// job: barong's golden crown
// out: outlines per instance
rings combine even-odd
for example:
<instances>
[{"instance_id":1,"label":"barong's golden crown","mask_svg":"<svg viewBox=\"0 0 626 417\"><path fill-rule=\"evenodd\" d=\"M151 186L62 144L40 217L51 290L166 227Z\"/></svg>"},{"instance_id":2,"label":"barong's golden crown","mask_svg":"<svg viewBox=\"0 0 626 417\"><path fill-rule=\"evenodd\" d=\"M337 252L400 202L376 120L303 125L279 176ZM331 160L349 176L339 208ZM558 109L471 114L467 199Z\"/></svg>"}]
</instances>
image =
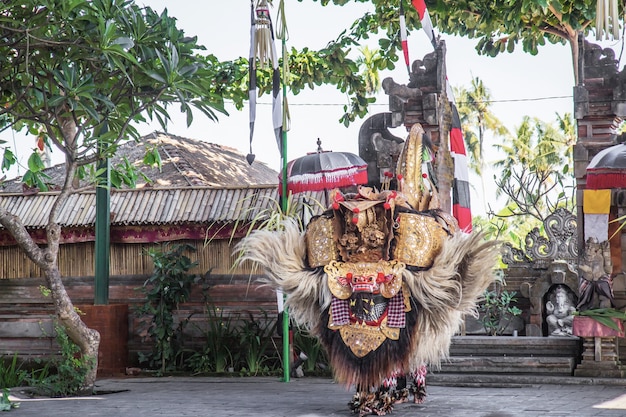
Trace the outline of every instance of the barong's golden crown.
<instances>
[{"instance_id":1,"label":"barong's golden crown","mask_svg":"<svg viewBox=\"0 0 626 417\"><path fill-rule=\"evenodd\" d=\"M316 268L337 262L370 264L372 270L376 269L379 261L397 260L409 266L424 269L430 268L441 249L443 240L458 230L455 218L440 211L436 188L422 169L423 144L422 139L424 131L421 125L414 124L396 166L397 190L390 190L388 181L381 191L368 187L359 187L356 195L347 196L336 190L331 191L332 207L328 212L311 220L306 231L307 258L309 266ZM343 290L336 289L339 293L344 294Z\"/></svg>"}]
</instances>

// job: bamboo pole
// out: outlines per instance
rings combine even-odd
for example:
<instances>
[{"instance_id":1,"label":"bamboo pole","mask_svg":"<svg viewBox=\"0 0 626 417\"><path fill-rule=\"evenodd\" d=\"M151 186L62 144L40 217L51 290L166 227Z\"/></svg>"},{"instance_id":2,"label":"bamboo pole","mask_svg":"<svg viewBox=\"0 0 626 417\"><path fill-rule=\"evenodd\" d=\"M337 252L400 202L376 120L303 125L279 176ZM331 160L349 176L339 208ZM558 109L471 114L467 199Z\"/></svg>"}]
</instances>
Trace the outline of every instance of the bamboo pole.
<instances>
[{"instance_id":1,"label":"bamboo pole","mask_svg":"<svg viewBox=\"0 0 626 417\"><path fill-rule=\"evenodd\" d=\"M281 0L279 6L278 36L281 38L283 66L282 77L282 110L283 114L282 127L281 159L282 167L282 181L281 208L283 213L287 213L288 206L287 167L287 118L287 111L286 90L287 79L286 81L288 67L286 49L287 27L284 12L284 0ZM289 316L288 309L284 306L283 313L282 331L283 337L283 382L290 382L290 362L291 354L289 323Z\"/></svg>"}]
</instances>

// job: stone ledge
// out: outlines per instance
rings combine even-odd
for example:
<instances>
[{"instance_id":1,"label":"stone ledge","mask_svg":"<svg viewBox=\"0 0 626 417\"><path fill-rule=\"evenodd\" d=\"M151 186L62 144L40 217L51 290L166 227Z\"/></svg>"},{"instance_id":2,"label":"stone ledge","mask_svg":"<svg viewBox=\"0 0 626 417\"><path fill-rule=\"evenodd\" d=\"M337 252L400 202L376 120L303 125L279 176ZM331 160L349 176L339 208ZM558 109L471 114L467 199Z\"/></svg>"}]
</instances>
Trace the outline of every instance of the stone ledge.
<instances>
[{"instance_id":1,"label":"stone ledge","mask_svg":"<svg viewBox=\"0 0 626 417\"><path fill-rule=\"evenodd\" d=\"M483 356L475 356L471 357L451 357L448 361L441 364L441 373L479 373L502 374L550 374L568 376L572 376L576 362L573 357L526 357L504 356L489 357Z\"/></svg>"},{"instance_id":2,"label":"stone ledge","mask_svg":"<svg viewBox=\"0 0 626 417\"><path fill-rule=\"evenodd\" d=\"M537 386L549 384L560 385L586 385L609 386L622 386L626 387L626 379L620 378L586 377L561 376L539 375L516 375L470 374L438 373L429 373L427 377L427 384L433 385L448 386L485 387L491 386L498 387L506 387Z\"/></svg>"},{"instance_id":3,"label":"stone ledge","mask_svg":"<svg viewBox=\"0 0 626 417\"><path fill-rule=\"evenodd\" d=\"M576 357L580 356L581 346L581 340L577 337L530 337L522 336L518 337L508 336L454 336L450 348L450 356L513 356L522 357L543 356Z\"/></svg>"}]
</instances>

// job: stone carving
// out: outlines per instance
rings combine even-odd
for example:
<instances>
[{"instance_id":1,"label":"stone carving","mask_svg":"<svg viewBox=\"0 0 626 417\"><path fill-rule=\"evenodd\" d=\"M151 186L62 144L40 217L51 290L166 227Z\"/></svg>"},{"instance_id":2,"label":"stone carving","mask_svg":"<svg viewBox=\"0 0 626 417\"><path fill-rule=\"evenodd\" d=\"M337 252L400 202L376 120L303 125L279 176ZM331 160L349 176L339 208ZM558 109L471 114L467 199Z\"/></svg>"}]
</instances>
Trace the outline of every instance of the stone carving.
<instances>
[{"instance_id":1,"label":"stone carving","mask_svg":"<svg viewBox=\"0 0 626 417\"><path fill-rule=\"evenodd\" d=\"M584 40L584 68L586 78L611 78L618 73L618 61L615 56L615 52L610 48L604 48L599 45Z\"/></svg>"},{"instance_id":2,"label":"stone carving","mask_svg":"<svg viewBox=\"0 0 626 417\"><path fill-rule=\"evenodd\" d=\"M381 83L383 90L387 95L392 96L398 97L401 101L406 102L410 99L416 99L422 95L422 91L418 88L412 88L405 85L396 83L391 77L387 77Z\"/></svg>"},{"instance_id":3,"label":"stone carving","mask_svg":"<svg viewBox=\"0 0 626 417\"><path fill-rule=\"evenodd\" d=\"M404 139L393 135L389 130L390 127L394 127L392 119L392 113L378 113L368 118L362 125L359 132L359 156L368 163L368 184L379 188L382 181L384 172L388 171L393 172L395 168L399 155L404 145Z\"/></svg>"},{"instance_id":4,"label":"stone carving","mask_svg":"<svg viewBox=\"0 0 626 417\"><path fill-rule=\"evenodd\" d=\"M586 243L583 256L578 268L580 280L580 300L577 307L582 311L597 308L610 308L614 306L614 301L612 285L612 265L609 242L607 241L600 243L594 238L589 238Z\"/></svg>"},{"instance_id":5,"label":"stone carving","mask_svg":"<svg viewBox=\"0 0 626 417\"><path fill-rule=\"evenodd\" d=\"M565 285L558 284L548 295L548 300L546 303L546 320L548 327L548 336L572 336L573 311L576 311L573 295Z\"/></svg>"},{"instance_id":6,"label":"stone carving","mask_svg":"<svg viewBox=\"0 0 626 417\"><path fill-rule=\"evenodd\" d=\"M504 245L502 257L503 262L508 265L519 263L550 261L556 259L574 259L578 257L577 238L577 223L576 216L564 208L559 208L545 218L544 227L547 236L542 236L538 228L534 228L525 238L525 250L514 248L510 245Z\"/></svg>"},{"instance_id":7,"label":"stone carving","mask_svg":"<svg viewBox=\"0 0 626 417\"><path fill-rule=\"evenodd\" d=\"M501 254L503 263L508 265L518 263L530 263L533 261L525 254L524 250L517 248L513 247L510 243L507 242L502 245Z\"/></svg>"},{"instance_id":8,"label":"stone carving","mask_svg":"<svg viewBox=\"0 0 626 417\"><path fill-rule=\"evenodd\" d=\"M559 208L545 218L544 226L547 237L540 236L538 228L533 229L526 237L526 249L531 259L553 259L574 258L578 256L577 241L576 233L577 227L577 221L575 216L571 212L564 208Z\"/></svg>"},{"instance_id":9,"label":"stone carving","mask_svg":"<svg viewBox=\"0 0 626 417\"><path fill-rule=\"evenodd\" d=\"M439 66L438 57L438 50L425 55L422 60L416 60L412 63L410 79L408 87L415 88L415 87L422 88L426 88L429 86L436 86L438 82L438 64Z\"/></svg>"}]
</instances>

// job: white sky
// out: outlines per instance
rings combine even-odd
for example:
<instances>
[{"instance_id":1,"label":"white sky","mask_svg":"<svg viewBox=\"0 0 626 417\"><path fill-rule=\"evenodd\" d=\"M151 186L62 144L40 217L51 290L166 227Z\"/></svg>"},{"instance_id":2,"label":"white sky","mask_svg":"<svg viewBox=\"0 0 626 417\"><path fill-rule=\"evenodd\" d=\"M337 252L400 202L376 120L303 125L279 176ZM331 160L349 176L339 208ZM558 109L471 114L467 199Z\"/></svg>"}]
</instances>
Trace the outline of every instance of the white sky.
<instances>
[{"instance_id":1,"label":"white sky","mask_svg":"<svg viewBox=\"0 0 626 417\"><path fill-rule=\"evenodd\" d=\"M492 110L510 130L519 124L524 115L536 116L546 121L555 121L555 115L573 111L572 91L574 83L569 46L563 45L540 47L538 55L532 56L521 51L492 58L479 56L473 48L477 41L441 35L446 42L448 79L454 87L469 87L471 78L479 76L490 91L493 101ZM145 4L158 11L167 8L170 16L176 16L180 28L189 36L198 36L199 42L220 59L225 60L249 56L250 0L138 0L137 4ZM348 101L344 94L332 87L325 86L293 96L288 92L292 128L288 133L288 160L316 150L316 141L319 136L325 150L358 152L358 132L363 120L358 120L347 128L338 122ZM310 0L299 2L287 0L285 6L289 34L288 47L319 49L345 29L370 6L352 3L342 7L330 5L326 7ZM239 112L231 105L227 105L230 116L221 116L218 123L212 122L200 114L194 118L193 126L187 128L184 119L173 113L174 123L168 128L171 134L235 147L245 155L248 151L248 106ZM279 171L280 157L275 143L271 121L271 100L267 94L259 98L253 148L257 159ZM421 58L433 49L421 30L410 33L408 39L411 61ZM400 84L409 82L402 58L396 71L381 71L380 79L390 76ZM388 111L388 97L380 93L369 114ZM159 128L155 125L139 127L140 133L145 134ZM25 161L33 144L17 155ZM271 12L273 22L277 20L277 1ZM396 129L395 135L406 137L405 129ZM0 139L12 141L11 135L5 133ZM473 195L473 201L481 200L483 196ZM473 211L482 211L473 205ZM477 181L476 189L481 190Z\"/></svg>"}]
</instances>

